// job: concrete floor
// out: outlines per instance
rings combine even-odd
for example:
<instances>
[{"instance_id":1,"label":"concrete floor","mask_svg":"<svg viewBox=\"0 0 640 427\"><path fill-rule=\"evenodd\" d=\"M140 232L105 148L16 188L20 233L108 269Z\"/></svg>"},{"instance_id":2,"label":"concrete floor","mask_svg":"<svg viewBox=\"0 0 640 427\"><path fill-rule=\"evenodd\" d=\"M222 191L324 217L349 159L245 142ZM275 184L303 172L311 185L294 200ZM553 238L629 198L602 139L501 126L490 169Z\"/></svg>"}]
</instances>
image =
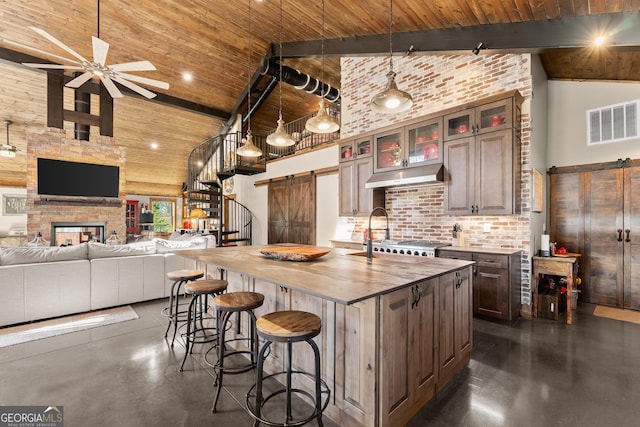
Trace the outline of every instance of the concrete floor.
<instances>
[{"instance_id":1,"label":"concrete floor","mask_svg":"<svg viewBox=\"0 0 640 427\"><path fill-rule=\"evenodd\" d=\"M636 426L640 424L640 325L591 316L593 306L581 303L571 326L555 321L538 319L531 321L521 319L511 328L474 318L474 348L470 364L415 417L407 426ZM244 408L244 395L251 382L251 374L227 376L216 414L209 412L213 396L213 369L202 364L196 355L187 359L184 372L177 371L185 349L178 344L173 351L163 337L167 321L159 313L164 301L134 304L140 319L0 349L0 405L64 405L65 426L199 426L204 425L241 427L253 425ZM325 418L325 426L336 426Z\"/></svg>"}]
</instances>

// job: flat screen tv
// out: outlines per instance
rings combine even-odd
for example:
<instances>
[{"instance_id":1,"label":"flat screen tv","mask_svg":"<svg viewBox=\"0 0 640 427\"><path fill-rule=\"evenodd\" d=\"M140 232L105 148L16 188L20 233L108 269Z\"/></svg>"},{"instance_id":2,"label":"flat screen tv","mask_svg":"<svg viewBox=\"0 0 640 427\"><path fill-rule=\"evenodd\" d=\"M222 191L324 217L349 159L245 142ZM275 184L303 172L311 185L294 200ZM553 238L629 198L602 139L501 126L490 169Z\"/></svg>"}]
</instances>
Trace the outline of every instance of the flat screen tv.
<instances>
[{"instance_id":1,"label":"flat screen tv","mask_svg":"<svg viewBox=\"0 0 640 427\"><path fill-rule=\"evenodd\" d=\"M76 196L93 197L110 197L115 198L119 197L119 166L113 166L65 161L42 158L37 158L38 192L41 195Z\"/></svg>"}]
</instances>

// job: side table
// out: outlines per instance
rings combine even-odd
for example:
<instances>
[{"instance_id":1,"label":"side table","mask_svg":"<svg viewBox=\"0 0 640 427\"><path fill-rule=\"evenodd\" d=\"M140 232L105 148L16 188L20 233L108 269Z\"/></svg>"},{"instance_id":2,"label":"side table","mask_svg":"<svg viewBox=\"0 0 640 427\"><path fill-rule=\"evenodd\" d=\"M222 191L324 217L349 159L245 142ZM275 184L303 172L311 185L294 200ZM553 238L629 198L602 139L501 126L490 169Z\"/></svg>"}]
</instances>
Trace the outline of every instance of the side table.
<instances>
[{"instance_id":1,"label":"side table","mask_svg":"<svg viewBox=\"0 0 640 427\"><path fill-rule=\"evenodd\" d=\"M533 256L533 313L534 317L538 317L538 298L539 276L543 274L562 276L566 278L567 286L566 307L566 324L572 324L572 304L573 292L578 266L578 261L580 254L571 253L566 256L553 256L547 257Z\"/></svg>"}]
</instances>

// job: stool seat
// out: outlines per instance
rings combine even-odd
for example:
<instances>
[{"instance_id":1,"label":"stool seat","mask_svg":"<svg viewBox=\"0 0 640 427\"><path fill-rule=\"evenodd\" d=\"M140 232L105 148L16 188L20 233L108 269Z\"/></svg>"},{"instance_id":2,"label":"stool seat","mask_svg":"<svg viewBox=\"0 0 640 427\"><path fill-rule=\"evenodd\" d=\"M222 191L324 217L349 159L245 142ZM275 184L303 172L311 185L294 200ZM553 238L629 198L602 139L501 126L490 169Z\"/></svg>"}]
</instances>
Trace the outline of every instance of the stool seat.
<instances>
[{"instance_id":1,"label":"stool seat","mask_svg":"<svg viewBox=\"0 0 640 427\"><path fill-rule=\"evenodd\" d=\"M200 270L192 270L182 269L184 270L179 270L168 272L166 275L169 280L176 281L190 281L198 279L204 276L204 272Z\"/></svg>"},{"instance_id":2,"label":"stool seat","mask_svg":"<svg viewBox=\"0 0 640 427\"><path fill-rule=\"evenodd\" d=\"M264 300L264 295L258 293L242 291L240 292L232 292L219 295L213 298L213 303L217 308L219 310L234 312L252 310L261 306Z\"/></svg>"},{"instance_id":3,"label":"stool seat","mask_svg":"<svg viewBox=\"0 0 640 427\"><path fill-rule=\"evenodd\" d=\"M227 287L229 283L225 280L217 279L208 279L204 280L199 280L187 283L184 286L185 291L190 294L217 293L224 291Z\"/></svg>"},{"instance_id":4,"label":"stool seat","mask_svg":"<svg viewBox=\"0 0 640 427\"><path fill-rule=\"evenodd\" d=\"M291 311L281 311L269 313L264 315L257 320L256 325L259 334L272 341L277 341L281 342L288 341L300 341L315 337L321 332L322 324L321 319L316 315L310 312L290 310Z\"/></svg>"}]
</instances>

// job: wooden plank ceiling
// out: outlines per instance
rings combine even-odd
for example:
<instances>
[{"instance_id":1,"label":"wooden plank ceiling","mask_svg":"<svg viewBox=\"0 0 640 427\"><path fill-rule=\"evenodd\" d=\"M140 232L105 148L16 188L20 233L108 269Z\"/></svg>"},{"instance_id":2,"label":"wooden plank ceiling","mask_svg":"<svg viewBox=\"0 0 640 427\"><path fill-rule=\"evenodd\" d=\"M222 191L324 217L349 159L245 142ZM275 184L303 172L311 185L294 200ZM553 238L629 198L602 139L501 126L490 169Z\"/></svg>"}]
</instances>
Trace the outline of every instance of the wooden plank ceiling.
<instances>
[{"instance_id":1,"label":"wooden plank ceiling","mask_svg":"<svg viewBox=\"0 0 640 427\"><path fill-rule=\"evenodd\" d=\"M61 62L44 52L70 56L31 30L30 25L43 29L87 58L91 58L91 35L97 35L111 45L106 64L150 60L158 70L137 74L170 83L169 90L147 89L230 115L246 89L249 78L279 38L279 0L251 1L251 40L249 36L248 2L226 1L124 0L33 0L28 2L3 2L0 16L0 57L9 58L12 52L28 53L49 62ZM226 119L127 96L115 100L114 139L127 148L127 194L177 195L186 175L186 158L192 148L216 132ZM640 11L640 0L429 0L394 0L394 34L452 29L472 41L480 28L495 28L499 25L596 16L604 14L633 13ZM300 41L310 54L285 59L283 63L335 86L340 87L339 57L330 50L338 42L350 49L368 37L389 34L389 2L385 0L325 0L325 49L324 72L318 48L322 33L321 1L283 0L283 52L287 54L287 47ZM10 142L21 151L15 159L0 158L0 185L25 185L25 133L42 131L45 125L46 75L10 61L1 61L0 66L0 118L12 119ZM640 80L640 52L636 46L589 54L582 49L538 49L534 44L520 50L540 53L550 79ZM282 84L284 121L290 121L317 110L317 97ZM273 129L277 116L279 91L275 90L252 119L253 133L266 135ZM40 54L24 50L11 44L7 39L45 51ZM376 42L382 55L387 52L388 44ZM182 79L184 71L194 76L189 82ZM155 152L149 148L151 141L161 146ZM528 34L529 40L535 42L537 34ZM428 46L416 54L429 54ZM492 53L490 46L480 54ZM249 61L249 40L251 44L251 57Z\"/></svg>"}]
</instances>

